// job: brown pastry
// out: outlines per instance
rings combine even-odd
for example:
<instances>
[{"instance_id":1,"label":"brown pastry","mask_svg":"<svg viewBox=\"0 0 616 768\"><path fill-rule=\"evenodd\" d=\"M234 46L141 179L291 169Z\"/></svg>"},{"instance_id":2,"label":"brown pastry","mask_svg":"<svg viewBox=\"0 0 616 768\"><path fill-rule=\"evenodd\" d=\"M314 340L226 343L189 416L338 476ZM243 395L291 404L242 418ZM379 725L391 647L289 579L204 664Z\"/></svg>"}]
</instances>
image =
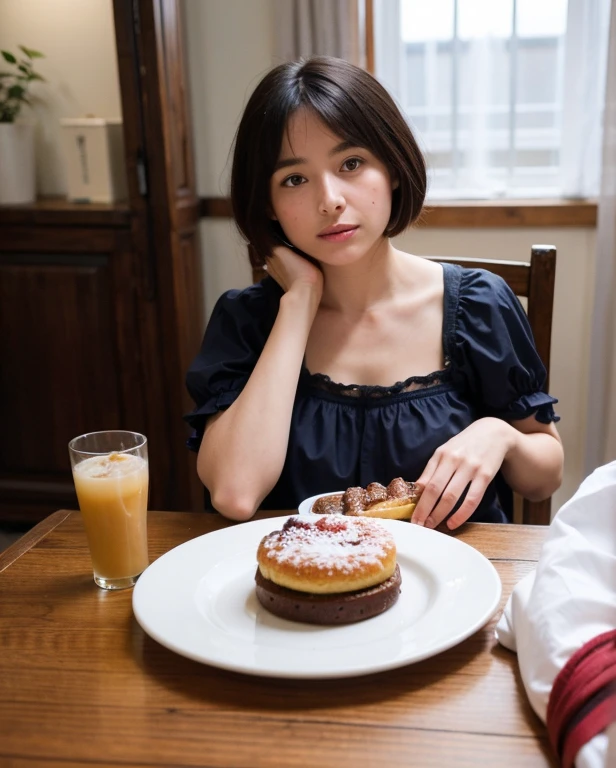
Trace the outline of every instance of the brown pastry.
<instances>
[{"instance_id":1,"label":"brown pastry","mask_svg":"<svg viewBox=\"0 0 616 768\"><path fill-rule=\"evenodd\" d=\"M260 603L272 613L281 618L306 623L325 625L346 624L362 621L382 613L392 606L398 599L400 593L401 575L397 564L394 573L390 578L380 584L363 590L334 594L312 594L284 588L264 578L258 569L255 577L256 583L256 593Z\"/></svg>"},{"instance_id":2,"label":"brown pastry","mask_svg":"<svg viewBox=\"0 0 616 768\"><path fill-rule=\"evenodd\" d=\"M320 514L342 514L342 503L343 493L338 494L334 494L321 497L313 503L311 511Z\"/></svg>"},{"instance_id":3,"label":"brown pastry","mask_svg":"<svg viewBox=\"0 0 616 768\"><path fill-rule=\"evenodd\" d=\"M261 540L257 553L256 593L260 603L269 611L283 618L317 624L342 624L363 620L379 614L393 605L399 596L401 577L396 561L396 546L392 535L375 521L359 518L346 518L336 515L311 519L297 516L288 519L281 530L274 531Z\"/></svg>"},{"instance_id":4,"label":"brown pastry","mask_svg":"<svg viewBox=\"0 0 616 768\"><path fill-rule=\"evenodd\" d=\"M387 487L377 483L370 483L365 489L361 487L351 487L342 494L334 494L321 497L313 503L311 511L316 514L330 514L337 513L351 516L380 518L385 519L410 520L420 495L420 490L415 483L406 481L399 477L392 480Z\"/></svg>"}]
</instances>

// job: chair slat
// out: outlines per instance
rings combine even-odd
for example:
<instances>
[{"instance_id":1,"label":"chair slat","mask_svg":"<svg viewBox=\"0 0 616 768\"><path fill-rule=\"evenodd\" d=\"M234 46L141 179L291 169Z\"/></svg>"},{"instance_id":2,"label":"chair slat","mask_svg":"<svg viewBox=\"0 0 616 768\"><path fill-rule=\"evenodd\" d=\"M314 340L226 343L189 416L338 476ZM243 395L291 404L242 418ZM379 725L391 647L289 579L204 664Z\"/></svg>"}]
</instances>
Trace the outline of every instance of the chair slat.
<instances>
[{"instance_id":1,"label":"chair slat","mask_svg":"<svg viewBox=\"0 0 616 768\"><path fill-rule=\"evenodd\" d=\"M548 391L550 370L551 340L556 264L556 248L551 245L532 245L530 262L433 256L425 257L435 261L458 264L464 267L486 269L502 277L517 296L527 299L527 314L537 350L547 372L544 390ZM523 524L549 524L551 517L551 499L535 502L523 498Z\"/></svg>"}]
</instances>

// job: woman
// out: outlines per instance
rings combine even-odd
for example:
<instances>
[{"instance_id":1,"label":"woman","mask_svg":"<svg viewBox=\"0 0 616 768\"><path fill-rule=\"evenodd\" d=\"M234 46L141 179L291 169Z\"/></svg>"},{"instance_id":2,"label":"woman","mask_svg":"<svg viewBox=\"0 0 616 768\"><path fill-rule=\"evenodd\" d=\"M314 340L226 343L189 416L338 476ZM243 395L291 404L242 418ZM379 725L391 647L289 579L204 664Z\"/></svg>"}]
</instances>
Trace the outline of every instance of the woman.
<instances>
[{"instance_id":1,"label":"woman","mask_svg":"<svg viewBox=\"0 0 616 768\"><path fill-rule=\"evenodd\" d=\"M234 520L248 520L259 506L289 510L307 496L377 481L385 484L398 475L423 487L412 521L432 528L445 520L452 529L467 520L507 522L511 517L511 488L534 501L550 496L561 482L563 455L552 405L557 400L542 392L545 375L524 312L504 281L490 273L435 263L395 249L390 238L408 228L420 215L427 187L424 161L408 125L384 88L363 70L341 60L319 57L278 66L263 78L248 102L236 138L232 175L232 199L236 222L253 249L253 265L265 265L269 276L256 286L222 295L213 313L199 354L188 372L187 385L197 407L187 418L196 431L191 446L198 450L198 471L216 510Z\"/></svg>"}]
</instances>

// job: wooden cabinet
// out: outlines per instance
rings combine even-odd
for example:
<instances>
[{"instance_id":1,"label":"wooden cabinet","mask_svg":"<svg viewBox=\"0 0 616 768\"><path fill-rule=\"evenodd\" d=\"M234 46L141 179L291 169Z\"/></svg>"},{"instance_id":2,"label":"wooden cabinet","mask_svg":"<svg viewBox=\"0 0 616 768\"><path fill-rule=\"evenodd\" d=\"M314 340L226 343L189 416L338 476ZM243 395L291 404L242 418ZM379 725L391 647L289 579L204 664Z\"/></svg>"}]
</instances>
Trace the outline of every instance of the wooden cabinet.
<instances>
[{"instance_id":1,"label":"wooden cabinet","mask_svg":"<svg viewBox=\"0 0 616 768\"><path fill-rule=\"evenodd\" d=\"M69 439L85 432L106 429L129 429L145 433L149 439L151 474L150 508L200 509L203 495L196 479L194 460L183 445L188 433L180 418L189 405L180 390L185 359L178 363L175 392L167 386L165 343L159 320L159 293L151 290L149 271L132 242L129 206L82 205L50 200L29 206L0 206L0 492L0 522L32 523L61 507L76 507L67 446ZM194 327L188 334L190 343L195 344L200 330Z\"/></svg>"},{"instance_id":2,"label":"wooden cabinet","mask_svg":"<svg viewBox=\"0 0 616 768\"><path fill-rule=\"evenodd\" d=\"M194 186L191 128L187 109L179 0L114 0L114 17L122 104L128 195L126 205L83 205L51 200L24 206L0 206L0 522L34 523L59 507L76 507L66 443L73 437L88 431L118 428L144 432L149 442L151 509L203 509L203 490L196 475L195 458L184 446L189 432L181 417L191 406L184 384L185 371L198 348L202 332L200 249L197 234L199 203Z\"/></svg>"},{"instance_id":3,"label":"wooden cabinet","mask_svg":"<svg viewBox=\"0 0 616 768\"><path fill-rule=\"evenodd\" d=\"M139 362L138 303L138 270L130 239L130 216L127 206L81 206L52 201L35 206L0 207L0 466L0 521L34 522L60 506L76 504L70 473L67 444L72 437L84 432L112 428L146 429L143 390L146 384Z\"/></svg>"}]
</instances>

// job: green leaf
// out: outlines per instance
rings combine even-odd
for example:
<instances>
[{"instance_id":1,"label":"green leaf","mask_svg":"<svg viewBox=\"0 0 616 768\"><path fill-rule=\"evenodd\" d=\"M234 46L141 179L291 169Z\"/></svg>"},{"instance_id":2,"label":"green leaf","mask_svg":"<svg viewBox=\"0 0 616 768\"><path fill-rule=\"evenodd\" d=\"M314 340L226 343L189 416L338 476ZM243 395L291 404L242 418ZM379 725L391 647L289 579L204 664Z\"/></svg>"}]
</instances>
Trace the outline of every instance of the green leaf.
<instances>
[{"instance_id":1,"label":"green leaf","mask_svg":"<svg viewBox=\"0 0 616 768\"><path fill-rule=\"evenodd\" d=\"M0 72L0 78L10 77L14 77L14 74L10 72Z\"/></svg>"},{"instance_id":2,"label":"green leaf","mask_svg":"<svg viewBox=\"0 0 616 768\"><path fill-rule=\"evenodd\" d=\"M13 101L9 102L0 103L0 122L11 123L15 121L21 109L22 103Z\"/></svg>"},{"instance_id":3,"label":"green leaf","mask_svg":"<svg viewBox=\"0 0 616 768\"><path fill-rule=\"evenodd\" d=\"M8 90L8 97L14 99L23 100L23 96L25 93L25 88L19 85L12 85Z\"/></svg>"},{"instance_id":4,"label":"green leaf","mask_svg":"<svg viewBox=\"0 0 616 768\"><path fill-rule=\"evenodd\" d=\"M26 64L21 64L17 66L18 70L24 73L25 75L30 76L31 72L32 72L32 68Z\"/></svg>"},{"instance_id":5,"label":"green leaf","mask_svg":"<svg viewBox=\"0 0 616 768\"><path fill-rule=\"evenodd\" d=\"M16 64L17 60L15 56L9 52L4 50L0 51L2 55L6 61L12 64Z\"/></svg>"},{"instance_id":6,"label":"green leaf","mask_svg":"<svg viewBox=\"0 0 616 768\"><path fill-rule=\"evenodd\" d=\"M23 53L31 59L39 58L43 58L46 56L40 52L33 49L28 48L22 45L17 46L23 51Z\"/></svg>"}]
</instances>

